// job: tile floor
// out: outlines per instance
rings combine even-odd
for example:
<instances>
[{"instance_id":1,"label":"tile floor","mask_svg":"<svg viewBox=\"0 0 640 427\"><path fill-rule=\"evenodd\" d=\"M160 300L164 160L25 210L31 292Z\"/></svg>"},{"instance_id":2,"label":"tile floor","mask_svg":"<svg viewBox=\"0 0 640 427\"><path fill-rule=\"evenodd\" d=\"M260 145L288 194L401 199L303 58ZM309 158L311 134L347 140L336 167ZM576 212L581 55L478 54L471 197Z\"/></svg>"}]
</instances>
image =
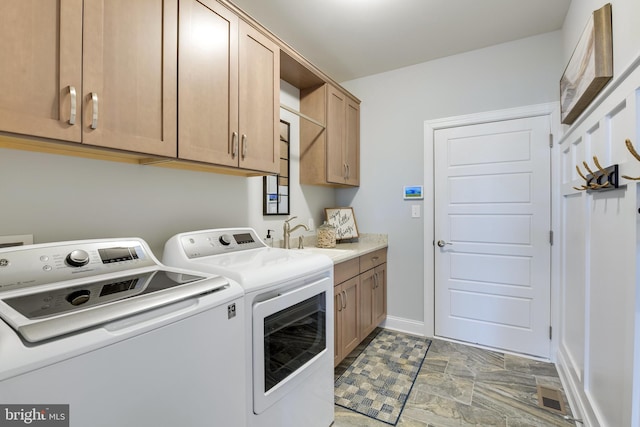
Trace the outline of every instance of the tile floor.
<instances>
[{"instance_id":1,"label":"tile floor","mask_svg":"<svg viewBox=\"0 0 640 427\"><path fill-rule=\"evenodd\" d=\"M538 406L537 385L563 389L554 365L529 359L436 339L434 339L410 394L397 426L404 427L495 426L513 427L574 426L573 422L565 420L562 415ZM349 410L336 406L334 427L386 427L390 425ZM372 335L335 369L336 379L347 368L372 337ZM562 392L566 413L571 414L564 392Z\"/></svg>"}]
</instances>

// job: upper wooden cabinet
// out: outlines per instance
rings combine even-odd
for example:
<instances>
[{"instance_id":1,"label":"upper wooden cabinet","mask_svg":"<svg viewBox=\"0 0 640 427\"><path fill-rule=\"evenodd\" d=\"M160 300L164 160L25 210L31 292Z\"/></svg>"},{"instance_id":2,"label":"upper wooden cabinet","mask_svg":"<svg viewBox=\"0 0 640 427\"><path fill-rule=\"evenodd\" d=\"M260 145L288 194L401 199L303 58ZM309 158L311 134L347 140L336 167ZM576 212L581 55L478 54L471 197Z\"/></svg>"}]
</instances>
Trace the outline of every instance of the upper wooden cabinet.
<instances>
[{"instance_id":1,"label":"upper wooden cabinet","mask_svg":"<svg viewBox=\"0 0 640 427\"><path fill-rule=\"evenodd\" d=\"M359 102L344 92L330 84L324 84L320 86L301 90L301 112L319 123L326 123L326 129L311 121L301 121L301 166L300 179L303 184L342 186L359 186L359 175L360 115Z\"/></svg>"},{"instance_id":2,"label":"upper wooden cabinet","mask_svg":"<svg viewBox=\"0 0 640 427\"><path fill-rule=\"evenodd\" d=\"M35 0L0 1L0 130L16 133L76 142L81 141L82 56L82 0L47 1ZM76 101L76 116L70 125L71 101L74 97Z\"/></svg>"},{"instance_id":3,"label":"upper wooden cabinet","mask_svg":"<svg viewBox=\"0 0 640 427\"><path fill-rule=\"evenodd\" d=\"M302 120L301 183L340 186L359 186L359 101L287 45L227 0L16 0L0 1L0 147L34 150L120 161L243 175L278 173L279 167L280 78L301 89L301 107L313 121ZM60 140L79 144L58 144Z\"/></svg>"},{"instance_id":4,"label":"upper wooden cabinet","mask_svg":"<svg viewBox=\"0 0 640 427\"><path fill-rule=\"evenodd\" d=\"M327 105L327 120L326 124L327 140L327 181L331 183L359 186L359 104L343 92L328 84Z\"/></svg>"},{"instance_id":5,"label":"upper wooden cabinet","mask_svg":"<svg viewBox=\"0 0 640 427\"><path fill-rule=\"evenodd\" d=\"M147 0L133 3L126 0L111 0L107 2L96 0L67 0L63 1L13 0L0 3L0 76L0 130L138 152L171 156L176 154L176 88L177 0Z\"/></svg>"},{"instance_id":6,"label":"upper wooden cabinet","mask_svg":"<svg viewBox=\"0 0 640 427\"><path fill-rule=\"evenodd\" d=\"M82 110L83 143L130 151L175 157L177 150L177 0L146 0L132 2L128 0L84 0Z\"/></svg>"},{"instance_id":7,"label":"upper wooden cabinet","mask_svg":"<svg viewBox=\"0 0 640 427\"><path fill-rule=\"evenodd\" d=\"M235 14L215 0L186 0L180 2L179 69L179 89L178 104L179 126L179 147L178 156L183 159L267 172L277 172L279 168L279 49L275 43L244 22Z\"/></svg>"}]
</instances>

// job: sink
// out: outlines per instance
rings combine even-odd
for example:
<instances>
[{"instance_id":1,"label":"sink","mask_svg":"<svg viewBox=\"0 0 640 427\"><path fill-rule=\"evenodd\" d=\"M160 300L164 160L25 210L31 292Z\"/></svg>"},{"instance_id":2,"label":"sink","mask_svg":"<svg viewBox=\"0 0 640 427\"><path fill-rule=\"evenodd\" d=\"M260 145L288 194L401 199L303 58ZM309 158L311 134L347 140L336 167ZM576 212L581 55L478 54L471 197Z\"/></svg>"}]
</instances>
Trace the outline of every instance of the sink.
<instances>
[{"instance_id":1,"label":"sink","mask_svg":"<svg viewBox=\"0 0 640 427\"><path fill-rule=\"evenodd\" d=\"M296 251L305 252L315 253L325 255L333 259L335 259L355 252L354 250L346 249L325 248L311 247L306 247L303 249L291 249Z\"/></svg>"}]
</instances>

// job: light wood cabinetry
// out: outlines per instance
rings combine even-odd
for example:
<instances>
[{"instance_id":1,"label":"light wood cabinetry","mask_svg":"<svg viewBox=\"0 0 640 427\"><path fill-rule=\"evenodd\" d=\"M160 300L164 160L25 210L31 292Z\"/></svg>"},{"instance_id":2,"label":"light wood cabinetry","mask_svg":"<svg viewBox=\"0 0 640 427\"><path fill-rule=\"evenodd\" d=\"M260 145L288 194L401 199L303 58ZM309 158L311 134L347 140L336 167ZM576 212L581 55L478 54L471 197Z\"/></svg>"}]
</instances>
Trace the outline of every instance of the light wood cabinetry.
<instances>
[{"instance_id":1,"label":"light wood cabinetry","mask_svg":"<svg viewBox=\"0 0 640 427\"><path fill-rule=\"evenodd\" d=\"M386 248L361 257L360 258L360 296L361 314L360 329L361 337L363 338L370 334L386 317L387 310L386 297Z\"/></svg>"},{"instance_id":2,"label":"light wood cabinetry","mask_svg":"<svg viewBox=\"0 0 640 427\"><path fill-rule=\"evenodd\" d=\"M279 48L275 43L240 19L237 15L215 0L186 0L180 2L179 88L179 157L183 159L275 173L279 167L279 63Z\"/></svg>"},{"instance_id":3,"label":"light wood cabinetry","mask_svg":"<svg viewBox=\"0 0 640 427\"><path fill-rule=\"evenodd\" d=\"M177 0L150 0L132 3L125 0L103 1L91 0L50 1L17 0L1 2L0 40L0 130L4 131L151 154L176 155L176 102Z\"/></svg>"},{"instance_id":4,"label":"light wood cabinetry","mask_svg":"<svg viewBox=\"0 0 640 427\"><path fill-rule=\"evenodd\" d=\"M335 343L334 366L338 364L368 335L386 318L386 248L339 263L334 266L334 335Z\"/></svg>"},{"instance_id":5,"label":"light wood cabinetry","mask_svg":"<svg viewBox=\"0 0 640 427\"><path fill-rule=\"evenodd\" d=\"M359 180L360 113L359 102L345 92L330 84L325 84L318 86L301 90L301 112L321 123L326 123L326 130L313 122L301 121L301 183L319 185L348 186L359 186Z\"/></svg>"},{"instance_id":6,"label":"light wood cabinetry","mask_svg":"<svg viewBox=\"0 0 640 427\"><path fill-rule=\"evenodd\" d=\"M327 102L326 142L327 146L326 160L327 180L330 183L359 186L359 104L334 86L328 85Z\"/></svg>"},{"instance_id":7,"label":"light wood cabinetry","mask_svg":"<svg viewBox=\"0 0 640 427\"><path fill-rule=\"evenodd\" d=\"M81 142L80 112L78 103L76 124L70 124L71 98L70 87L76 92L76 101L80 103L82 83L82 0L63 0L43 2L39 0L0 1L0 15L2 23L0 29L0 130L16 133L76 142Z\"/></svg>"},{"instance_id":8,"label":"light wood cabinetry","mask_svg":"<svg viewBox=\"0 0 640 427\"><path fill-rule=\"evenodd\" d=\"M279 172L279 87L281 78L301 89L301 109L309 111L308 120L302 120L301 183L348 187L359 184L359 101L285 43L227 0L109 0L6 0L0 6L0 147L62 154L131 163L250 176Z\"/></svg>"},{"instance_id":9,"label":"light wood cabinetry","mask_svg":"<svg viewBox=\"0 0 640 427\"><path fill-rule=\"evenodd\" d=\"M335 265L334 270L334 337L335 341L334 352L334 365L336 365L353 350L360 343L360 328L359 324L360 318L360 299L359 259L356 258L351 260Z\"/></svg>"},{"instance_id":10,"label":"light wood cabinetry","mask_svg":"<svg viewBox=\"0 0 640 427\"><path fill-rule=\"evenodd\" d=\"M83 75L82 96L79 100L82 105L82 142L86 144L165 156L176 156L177 140L177 0L149 0L132 2L127 0L84 0L83 42Z\"/></svg>"}]
</instances>

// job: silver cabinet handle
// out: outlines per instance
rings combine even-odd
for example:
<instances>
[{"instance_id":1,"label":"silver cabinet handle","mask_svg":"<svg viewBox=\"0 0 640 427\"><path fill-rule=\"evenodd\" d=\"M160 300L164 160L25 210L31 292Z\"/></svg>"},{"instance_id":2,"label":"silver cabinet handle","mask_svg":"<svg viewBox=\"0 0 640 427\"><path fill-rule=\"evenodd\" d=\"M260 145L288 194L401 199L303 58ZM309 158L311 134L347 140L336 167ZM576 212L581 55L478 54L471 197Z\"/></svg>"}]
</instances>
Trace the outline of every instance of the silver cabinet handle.
<instances>
[{"instance_id":1,"label":"silver cabinet handle","mask_svg":"<svg viewBox=\"0 0 640 427\"><path fill-rule=\"evenodd\" d=\"M69 125L75 125L76 121L77 103L77 95L76 90L74 86L69 86L70 100L70 116L68 122Z\"/></svg>"},{"instance_id":2,"label":"silver cabinet handle","mask_svg":"<svg viewBox=\"0 0 640 427\"><path fill-rule=\"evenodd\" d=\"M242 137L242 157L243 159L246 157L247 153L247 148L248 144L247 142L247 138L246 134L243 134Z\"/></svg>"},{"instance_id":3,"label":"silver cabinet handle","mask_svg":"<svg viewBox=\"0 0 640 427\"><path fill-rule=\"evenodd\" d=\"M343 299L343 292L341 292L337 295L339 295L339 307L338 311L341 312L343 309L344 300Z\"/></svg>"},{"instance_id":4,"label":"silver cabinet handle","mask_svg":"<svg viewBox=\"0 0 640 427\"><path fill-rule=\"evenodd\" d=\"M438 240L437 243L438 246L442 248L443 247L446 245L453 245L453 244L449 242L445 242L444 240Z\"/></svg>"},{"instance_id":5,"label":"silver cabinet handle","mask_svg":"<svg viewBox=\"0 0 640 427\"><path fill-rule=\"evenodd\" d=\"M350 168L349 164L346 164L346 179L349 179L350 177Z\"/></svg>"},{"instance_id":6,"label":"silver cabinet handle","mask_svg":"<svg viewBox=\"0 0 640 427\"><path fill-rule=\"evenodd\" d=\"M98 94L94 92L91 93L92 109L92 117L91 126L90 124L91 129L96 129L98 125L98 106L99 102L98 98Z\"/></svg>"},{"instance_id":7,"label":"silver cabinet handle","mask_svg":"<svg viewBox=\"0 0 640 427\"><path fill-rule=\"evenodd\" d=\"M374 282L373 289L379 288L378 287L378 277L377 273L374 273L373 278L373 284Z\"/></svg>"},{"instance_id":8,"label":"silver cabinet handle","mask_svg":"<svg viewBox=\"0 0 640 427\"><path fill-rule=\"evenodd\" d=\"M346 309L348 304L348 297L346 291L343 290L342 292L344 295L344 302L343 309Z\"/></svg>"},{"instance_id":9,"label":"silver cabinet handle","mask_svg":"<svg viewBox=\"0 0 640 427\"><path fill-rule=\"evenodd\" d=\"M235 158L236 154L237 156L238 146L238 134L237 132L233 132L232 134L231 141L231 148L232 158Z\"/></svg>"}]
</instances>

